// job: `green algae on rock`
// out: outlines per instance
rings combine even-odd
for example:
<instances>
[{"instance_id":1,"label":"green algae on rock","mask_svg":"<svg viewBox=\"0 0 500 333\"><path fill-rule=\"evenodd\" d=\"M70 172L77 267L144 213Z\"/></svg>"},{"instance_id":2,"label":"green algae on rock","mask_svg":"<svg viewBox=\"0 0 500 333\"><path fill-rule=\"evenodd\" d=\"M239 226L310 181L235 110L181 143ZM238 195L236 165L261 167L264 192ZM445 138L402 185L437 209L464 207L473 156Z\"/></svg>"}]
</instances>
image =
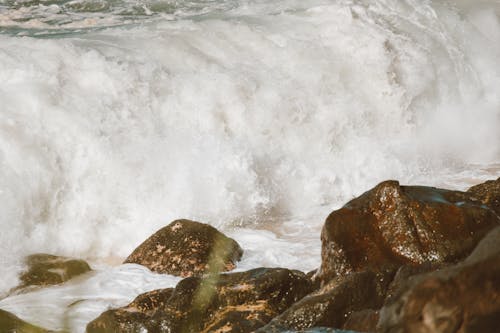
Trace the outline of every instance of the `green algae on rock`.
<instances>
[{"instance_id":1,"label":"green algae on rock","mask_svg":"<svg viewBox=\"0 0 500 333\"><path fill-rule=\"evenodd\" d=\"M21 285L15 289L17 290L31 286L45 286L59 284L91 270L91 269L87 262L83 260L64 257L47 254L34 254L26 257L25 261L27 265L27 269L20 275Z\"/></svg>"}]
</instances>

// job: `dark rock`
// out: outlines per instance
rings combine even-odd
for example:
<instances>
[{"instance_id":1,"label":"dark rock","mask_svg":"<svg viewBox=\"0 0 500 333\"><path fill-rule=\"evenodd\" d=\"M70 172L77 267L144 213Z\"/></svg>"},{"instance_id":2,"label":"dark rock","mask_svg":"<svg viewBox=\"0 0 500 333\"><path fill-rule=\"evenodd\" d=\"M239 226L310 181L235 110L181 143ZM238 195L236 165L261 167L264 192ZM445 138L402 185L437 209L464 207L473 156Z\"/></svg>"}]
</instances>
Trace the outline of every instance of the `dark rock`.
<instances>
[{"instance_id":1,"label":"dark rock","mask_svg":"<svg viewBox=\"0 0 500 333\"><path fill-rule=\"evenodd\" d=\"M131 305L121 309L107 311L87 326L87 333L116 332L169 332L173 333L202 332L252 332L264 325L295 302L311 291L311 284L309 279L301 272L278 268L272 269L261 268L245 272L226 274L213 274L203 278L195 277L190 277L180 281L168 299L162 297L162 301L148 302L148 311L130 311ZM127 315L126 311L141 314L136 316Z\"/></svg>"},{"instance_id":2,"label":"dark rock","mask_svg":"<svg viewBox=\"0 0 500 333\"><path fill-rule=\"evenodd\" d=\"M318 275L323 284L336 276L341 276L353 272L368 270L392 269L407 264L418 265L427 262L455 262L467 256L481 238L492 228L500 223L500 218L491 210L469 193L418 186L400 186L397 181L386 181L348 203L342 208L331 213L327 219L322 231L322 264Z\"/></svg>"},{"instance_id":3,"label":"dark rock","mask_svg":"<svg viewBox=\"0 0 500 333\"><path fill-rule=\"evenodd\" d=\"M404 288L385 306L380 310L379 331L385 333L473 333L498 332L500 324L500 226L488 234L481 242L474 251L464 262L432 272L411 277Z\"/></svg>"},{"instance_id":4,"label":"dark rock","mask_svg":"<svg viewBox=\"0 0 500 333\"><path fill-rule=\"evenodd\" d=\"M64 282L74 277L92 270L86 261L47 254L35 254L27 257L25 260L27 266L27 270L20 275L21 285L15 289L21 289L30 286L43 286L59 284Z\"/></svg>"},{"instance_id":5,"label":"dark rock","mask_svg":"<svg viewBox=\"0 0 500 333\"><path fill-rule=\"evenodd\" d=\"M39 327L30 324L22 320L13 314L6 311L0 309L0 332L5 333L48 333L49 331Z\"/></svg>"},{"instance_id":6,"label":"dark rock","mask_svg":"<svg viewBox=\"0 0 500 333\"><path fill-rule=\"evenodd\" d=\"M109 310L103 313L97 318L87 325L87 332L100 333L136 332L147 330L146 325L154 313L157 309L165 307L173 292L174 288L168 288L147 292L140 295L132 302L128 305L122 308Z\"/></svg>"},{"instance_id":7,"label":"dark rock","mask_svg":"<svg viewBox=\"0 0 500 333\"><path fill-rule=\"evenodd\" d=\"M354 312L350 315L344 324L343 329L346 330L350 330L363 333L368 332L375 332L379 317L378 311L370 309L366 309L360 311Z\"/></svg>"},{"instance_id":8,"label":"dark rock","mask_svg":"<svg viewBox=\"0 0 500 333\"><path fill-rule=\"evenodd\" d=\"M364 272L356 272L348 275L342 278L335 279L318 291L311 294L294 304L287 310L275 318L265 327L257 331L262 333L267 332L278 332L284 328L294 330L302 330L314 327L319 327L342 328L347 318L354 312L366 309L378 309L382 306L385 296L385 292L393 276L391 272L384 273Z\"/></svg>"},{"instance_id":9,"label":"dark rock","mask_svg":"<svg viewBox=\"0 0 500 333\"><path fill-rule=\"evenodd\" d=\"M471 194L476 198L496 212L497 215L500 216L500 177L496 180L491 180L481 184L476 185L470 188L467 192Z\"/></svg>"},{"instance_id":10,"label":"dark rock","mask_svg":"<svg viewBox=\"0 0 500 333\"><path fill-rule=\"evenodd\" d=\"M243 251L237 242L221 233L210 225L188 220L177 220L159 230L134 250L132 254L126 259L124 263L136 263L147 267L154 272L170 274L183 277L200 276L206 273L214 273L233 270L236 262L241 258Z\"/></svg>"}]
</instances>

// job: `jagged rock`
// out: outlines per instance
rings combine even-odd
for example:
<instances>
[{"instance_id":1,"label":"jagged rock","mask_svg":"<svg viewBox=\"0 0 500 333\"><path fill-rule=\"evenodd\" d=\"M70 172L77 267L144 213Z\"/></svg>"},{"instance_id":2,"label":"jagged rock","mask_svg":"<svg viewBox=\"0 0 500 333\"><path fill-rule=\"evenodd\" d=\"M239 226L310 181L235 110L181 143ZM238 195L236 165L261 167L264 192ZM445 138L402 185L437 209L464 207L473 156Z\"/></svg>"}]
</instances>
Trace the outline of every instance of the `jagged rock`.
<instances>
[{"instance_id":1,"label":"jagged rock","mask_svg":"<svg viewBox=\"0 0 500 333\"><path fill-rule=\"evenodd\" d=\"M44 286L62 283L74 277L92 270L86 261L82 260L69 258L65 257L46 254L34 254L26 257L25 261L27 266L27 270L20 275L21 285L15 289L17 290L31 286Z\"/></svg>"},{"instance_id":2,"label":"jagged rock","mask_svg":"<svg viewBox=\"0 0 500 333\"><path fill-rule=\"evenodd\" d=\"M188 220L177 220L158 231L136 248L124 263L136 263L147 267L154 272L163 273L185 277L200 276L206 273L214 273L233 270L236 262L241 258L243 251L236 241L226 236L210 225Z\"/></svg>"},{"instance_id":3,"label":"jagged rock","mask_svg":"<svg viewBox=\"0 0 500 333\"><path fill-rule=\"evenodd\" d=\"M122 308L109 310L104 312L97 318L87 325L87 332L98 333L113 333L136 332L142 332L147 329L146 326L154 313L157 309L165 307L173 292L174 288L168 288L147 292L140 295L132 302L128 305Z\"/></svg>"},{"instance_id":4,"label":"jagged rock","mask_svg":"<svg viewBox=\"0 0 500 333\"><path fill-rule=\"evenodd\" d=\"M329 215L322 230L322 263L318 277L324 284L334 277L354 272L368 270L393 269L405 264L417 265L426 262L454 262L467 256L481 238L492 228L500 223L500 218L491 210L469 193L419 186L400 186L397 181L385 181Z\"/></svg>"},{"instance_id":5,"label":"jagged rock","mask_svg":"<svg viewBox=\"0 0 500 333\"><path fill-rule=\"evenodd\" d=\"M48 333L49 331L39 327L30 324L24 321L11 313L0 309L0 332L5 333Z\"/></svg>"},{"instance_id":6,"label":"jagged rock","mask_svg":"<svg viewBox=\"0 0 500 333\"><path fill-rule=\"evenodd\" d=\"M143 316L139 317L140 324L135 325L129 322L125 325L129 330L114 330L117 324L112 322L116 316L116 312L110 315L110 311L120 311L124 313L131 306L118 310L111 310L106 312L87 326L87 333L116 332L166 332L177 333L200 332L229 332L238 333L251 332L260 327L311 291L311 283L302 272L278 268L261 268L244 272L225 274L213 274L203 278L195 277L190 277L180 281L167 301L155 303L154 310L146 314L147 318ZM131 322L136 319L129 316Z\"/></svg>"},{"instance_id":7,"label":"jagged rock","mask_svg":"<svg viewBox=\"0 0 500 333\"><path fill-rule=\"evenodd\" d=\"M302 330L314 327L318 327L341 328L351 313L365 309L378 309L382 306L385 296L385 292L393 276L392 272L379 273L369 272L356 272L348 275L342 278L334 279L330 283L319 290L305 297L293 305L287 310L272 320L268 325L257 331L261 333L270 332L279 332L284 329L301 331Z\"/></svg>"},{"instance_id":8,"label":"jagged rock","mask_svg":"<svg viewBox=\"0 0 500 333\"><path fill-rule=\"evenodd\" d=\"M375 332L379 317L378 311L370 309L366 309L360 311L354 312L349 316L344 324L343 329L346 330L357 331L355 332L366 333Z\"/></svg>"},{"instance_id":9,"label":"jagged rock","mask_svg":"<svg viewBox=\"0 0 500 333\"><path fill-rule=\"evenodd\" d=\"M474 186L470 188L467 192L471 194L478 199L484 204L488 206L495 211L498 216L500 216L500 177L496 180L490 180L484 183L479 184Z\"/></svg>"},{"instance_id":10,"label":"jagged rock","mask_svg":"<svg viewBox=\"0 0 500 333\"><path fill-rule=\"evenodd\" d=\"M500 227L497 227L484 238L474 251L464 262L444 268L434 272L414 276L408 279L405 287L400 289L398 294L393 296L393 300L383 307L380 312L379 331L385 333L474 333L497 332L500 327Z\"/></svg>"}]
</instances>

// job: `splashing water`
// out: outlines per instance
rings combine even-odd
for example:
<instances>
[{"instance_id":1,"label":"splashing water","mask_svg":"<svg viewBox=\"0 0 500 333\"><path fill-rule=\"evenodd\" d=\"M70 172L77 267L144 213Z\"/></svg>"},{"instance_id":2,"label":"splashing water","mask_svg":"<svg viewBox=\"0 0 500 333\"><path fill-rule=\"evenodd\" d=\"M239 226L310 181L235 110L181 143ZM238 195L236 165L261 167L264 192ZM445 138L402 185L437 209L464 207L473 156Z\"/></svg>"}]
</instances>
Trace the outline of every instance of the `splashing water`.
<instances>
[{"instance_id":1,"label":"splashing water","mask_svg":"<svg viewBox=\"0 0 500 333\"><path fill-rule=\"evenodd\" d=\"M369 1L283 0L277 1L25 0L0 0L0 190L2 230L0 244L3 291L15 285L22 255L45 252L82 257L99 263L110 257L123 258L146 237L175 218L190 218L210 223L235 237L248 250L239 269L275 264L309 271L319 264L319 229L328 212L385 179L463 189L472 183L499 176L500 150L500 6L498 1L438 1L386 0ZM58 324L41 322L56 330Z\"/></svg>"}]
</instances>

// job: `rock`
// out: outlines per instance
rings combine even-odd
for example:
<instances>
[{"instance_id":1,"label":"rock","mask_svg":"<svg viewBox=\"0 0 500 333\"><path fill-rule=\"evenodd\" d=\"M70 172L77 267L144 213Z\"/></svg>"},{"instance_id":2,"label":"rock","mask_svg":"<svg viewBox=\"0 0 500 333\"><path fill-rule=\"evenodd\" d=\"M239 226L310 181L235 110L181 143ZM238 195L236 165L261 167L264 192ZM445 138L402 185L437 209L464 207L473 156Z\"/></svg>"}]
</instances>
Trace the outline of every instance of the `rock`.
<instances>
[{"instance_id":1,"label":"rock","mask_svg":"<svg viewBox=\"0 0 500 333\"><path fill-rule=\"evenodd\" d=\"M355 312L350 315L344 324L343 329L348 330L365 333L371 332L375 332L379 317L378 311L370 309L367 309Z\"/></svg>"},{"instance_id":2,"label":"rock","mask_svg":"<svg viewBox=\"0 0 500 333\"><path fill-rule=\"evenodd\" d=\"M233 270L236 262L241 258L243 251L236 241L226 236L210 225L188 220L177 220L158 231L136 248L124 263L136 263L147 267L154 272L186 277L203 275L205 273L213 273Z\"/></svg>"},{"instance_id":3,"label":"rock","mask_svg":"<svg viewBox=\"0 0 500 333\"><path fill-rule=\"evenodd\" d=\"M385 292L393 276L392 272L380 273L376 273L375 272L359 272L350 274L342 278L335 279L318 291L311 294L294 304L287 310L275 318L265 327L257 331L261 333L270 332L279 332L285 329L301 331L309 328L316 327L342 328L346 320L352 313L365 309L378 309L382 306L385 296Z\"/></svg>"},{"instance_id":4,"label":"rock","mask_svg":"<svg viewBox=\"0 0 500 333\"><path fill-rule=\"evenodd\" d=\"M405 288L401 288L398 295L394 295L393 300L383 307L380 312L379 331L385 333L474 333L497 332L500 327L500 227L497 227L485 237L469 257L464 262L444 268L440 270L411 277L407 282Z\"/></svg>"},{"instance_id":5,"label":"rock","mask_svg":"<svg viewBox=\"0 0 500 333\"><path fill-rule=\"evenodd\" d=\"M419 186L400 186L397 181L385 181L329 215L322 230L322 263L318 276L323 285L334 277L345 275L352 272L370 270L393 269L406 264L418 265L428 261L440 263L447 262L455 262L467 256L481 238L490 230L500 222L500 218L491 210L469 193Z\"/></svg>"},{"instance_id":6,"label":"rock","mask_svg":"<svg viewBox=\"0 0 500 333\"><path fill-rule=\"evenodd\" d=\"M25 260L27 267L26 271L20 275L21 285L15 289L21 289L30 286L43 286L59 284L64 282L74 277L92 270L86 261L64 257L45 254L35 254L27 257Z\"/></svg>"},{"instance_id":7,"label":"rock","mask_svg":"<svg viewBox=\"0 0 500 333\"><path fill-rule=\"evenodd\" d=\"M5 333L48 333L49 331L39 327L30 324L22 320L13 314L6 311L0 309L0 332Z\"/></svg>"},{"instance_id":8,"label":"rock","mask_svg":"<svg viewBox=\"0 0 500 333\"><path fill-rule=\"evenodd\" d=\"M168 288L147 292L140 295L132 302L128 305L122 308L109 310L104 312L97 318L87 325L87 332L100 333L138 332L142 332L147 329L146 326L154 313L157 309L165 307L173 292L174 288Z\"/></svg>"},{"instance_id":9,"label":"rock","mask_svg":"<svg viewBox=\"0 0 500 333\"><path fill-rule=\"evenodd\" d=\"M500 216L500 177L496 180L491 180L481 184L476 185L470 188L466 193L469 193L496 212L497 215Z\"/></svg>"},{"instance_id":10,"label":"rock","mask_svg":"<svg viewBox=\"0 0 500 333\"><path fill-rule=\"evenodd\" d=\"M202 278L196 277L189 277L179 282L166 302L149 302L153 305L147 313L142 312L140 317L127 316L126 312L130 310L131 305L118 310L111 310L106 312L87 326L87 333L116 332L169 332L173 333L202 332L230 332L237 333L252 332L264 325L277 315L311 291L311 282L303 273L280 268L261 268L244 272L225 274L213 274ZM118 318L128 317L122 320L118 324Z\"/></svg>"}]
</instances>

